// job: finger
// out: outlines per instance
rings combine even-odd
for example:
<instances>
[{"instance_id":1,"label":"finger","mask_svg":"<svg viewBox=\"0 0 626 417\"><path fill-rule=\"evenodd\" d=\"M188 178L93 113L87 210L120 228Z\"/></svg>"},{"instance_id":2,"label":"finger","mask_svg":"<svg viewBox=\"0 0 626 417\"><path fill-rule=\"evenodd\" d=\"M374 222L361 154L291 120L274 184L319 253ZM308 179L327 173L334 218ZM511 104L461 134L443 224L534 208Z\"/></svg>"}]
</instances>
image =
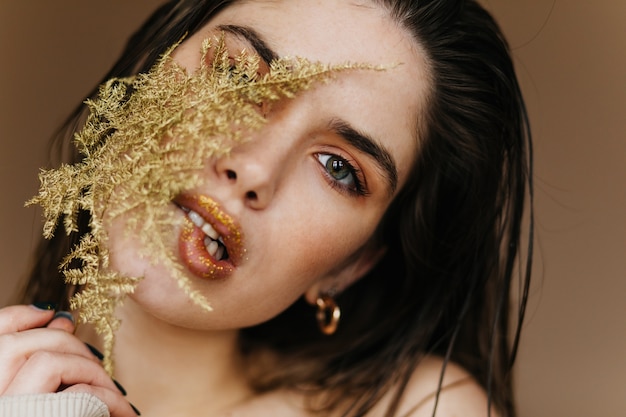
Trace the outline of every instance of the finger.
<instances>
[{"instance_id":1,"label":"finger","mask_svg":"<svg viewBox=\"0 0 626 417\"><path fill-rule=\"evenodd\" d=\"M33 394L55 392L65 387L80 384L85 384L121 393L100 364L77 355L45 351L37 351L23 364L7 387L4 393L6 395Z\"/></svg>"},{"instance_id":2,"label":"finger","mask_svg":"<svg viewBox=\"0 0 626 417\"><path fill-rule=\"evenodd\" d=\"M59 329L71 334L75 331L75 321L73 316L70 312L64 311L60 311L55 314L53 318L46 327L52 329Z\"/></svg>"},{"instance_id":3,"label":"finger","mask_svg":"<svg viewBox=\"0 0 626 417\"><path fill-rule=\"evenodd\" d=\"M38 351L44 351L81 356L99 365L101 357L94 348L88 346L75 336L59 329L39 328L21 332L0 335L0 367L12 357L20 357L27 361L32 355Z\"/></svg>"},{"instance_id":4,"label":"finger","mask_svg":"<svg viewBox=\"0 0 626 417\"><path fill-rule=\"evenodd\" d=\"M119 392L115 392L107 389L92 386L84 384L76 384L64 390L64 392L85 392L94 395L104 402L109 410L111 417L135 417L140 415L139 411L124 398Z\"/></svg>"},{"instance_id":5,"label":"finger","mask_svg":"<svg viewBox=\"0 0 626 417\"><path fill-rule=\"evenodd\" d=\"M39 351L55 352L61 354L68 354L82 357L91 361L97 365L100 365L100 360L86 345L73 335L58 329L39 328L31 330L0 335L0 394L6 389L19 371L34 354Z\"/></svg>"},{"instance_id":6,"label":"finger","mask_svg":"<svg viewBox=\"0 0 626 417\"><path fill-rule=\"evenodd\" d=\"M44 326L51 320L54 314L54 310L39 308L35 306L16 305L0 309L0 334L16 332Z\"/></svg>"}]
</instances>

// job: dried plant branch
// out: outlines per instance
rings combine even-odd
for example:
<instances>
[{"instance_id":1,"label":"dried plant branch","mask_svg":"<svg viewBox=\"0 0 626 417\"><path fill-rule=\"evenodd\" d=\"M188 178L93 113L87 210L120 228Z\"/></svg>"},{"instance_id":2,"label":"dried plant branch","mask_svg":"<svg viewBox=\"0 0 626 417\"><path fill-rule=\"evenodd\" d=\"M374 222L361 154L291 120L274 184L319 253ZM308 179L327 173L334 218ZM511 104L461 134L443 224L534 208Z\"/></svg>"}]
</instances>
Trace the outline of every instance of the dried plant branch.
<instances>
[{"instance_id":1,"label":"dried plant branch","mask_svg":"<svg viewBox=\"0 0 626 417\"><path fill-rule=\"evenodd\" d=\"M26 204L42 205L45 221L42 232L46 238L51 238L61 219L67 234L79 232L78 212L90 212L89 230L60 265L67 283L83 287L72 299L71 306L79 312L79 320L93 324L104 340L105 370L113 374L112 355L115 331L120 325L114 314L116 306L134 289L141 277L122 276L110 269L106 230L111 221L122 216L128 233L139 238L143 256L166 267L182 289L196 304L209 311L209 303L193 286L177 259L170 231L176 224L170 206L172 199L183 191L197 186L201 180L200 173L208 157L225 155L234 144L248 139L250 133L263 125L265 120L259 109L259 104L293 97L299 92L309 89L314 83L327 81L339 71L375 67L352 64L330 66L301 59L272 61L269 74L258 77L259 58L241 52L232 63L222 37L203 42L201 67L193 73L189 73L171 58L175 45L169 49L148 73L128 78L110 80L101 86L97 98L85 101L90 113L83 129L75 135L75 144L83 157L82 162L40 172L40 193Z\"/></svg>"}]
</instances>

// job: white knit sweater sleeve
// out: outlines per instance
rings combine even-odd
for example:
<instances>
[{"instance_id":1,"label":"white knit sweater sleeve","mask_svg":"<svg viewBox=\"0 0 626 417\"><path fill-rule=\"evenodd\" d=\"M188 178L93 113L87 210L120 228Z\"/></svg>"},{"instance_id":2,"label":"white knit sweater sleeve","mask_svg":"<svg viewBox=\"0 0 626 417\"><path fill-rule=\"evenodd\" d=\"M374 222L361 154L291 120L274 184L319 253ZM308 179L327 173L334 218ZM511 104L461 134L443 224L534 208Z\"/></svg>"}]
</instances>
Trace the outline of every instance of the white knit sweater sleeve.
<instances>
[{"instance_id":1,"label":"white knit sweater sleeve","mask_svg":"<svg viewBox=\"0 0 626 417\"><path fill-rule=\"evenodd\" d=\"M0 417L111 417L105 403L95 396L87 393L62 392L60 393L36 394L9 396L0 397Z\"/></svg>"}]
</instances>

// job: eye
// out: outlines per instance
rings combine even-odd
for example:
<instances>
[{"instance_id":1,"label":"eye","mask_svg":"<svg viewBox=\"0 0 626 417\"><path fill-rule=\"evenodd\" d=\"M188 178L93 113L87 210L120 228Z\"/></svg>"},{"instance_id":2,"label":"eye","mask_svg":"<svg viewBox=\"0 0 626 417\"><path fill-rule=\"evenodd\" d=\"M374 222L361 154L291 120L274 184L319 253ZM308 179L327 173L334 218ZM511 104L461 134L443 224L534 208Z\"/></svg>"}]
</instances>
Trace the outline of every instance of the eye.
<instances>
[{"instance_id":1,"label":"eye","mask_svg":"<svg viewBox=\"0 0 626 417\"><path fill-rule=\"evenodd\" d=\"M251 77L247 74L243 73L239 71L233 62L229 67L227 71L228 78L237 85L247 84L251 81Z\"/></svg>"},{"instance_id":2,"label":"eye","mask_svg":"<svg viewBox=\"0 0 626 417\"><path fill-rule=\"evenodd\" d=\"M333 187L338 187L340 190L345 191L358 196L366 195L367 193L363 186L363 182L359 177L361 173L346 159L337 155L331 154L320 153L316 156L328 175L330 182Z\"/></svg>"},{"instance_id":3,"label":"eye","mask_svg":"<svg viewBox=\"0 0 626 417\"><path fill-rule=\"evenodd\" d=\"M265 69L263 63L255 52L226 39L224 48L213 47L207 57L207 64L212 68L215 73L228 78L235 85L242 85L251 83L257 79Z\"/></svg>"}]
</instances>

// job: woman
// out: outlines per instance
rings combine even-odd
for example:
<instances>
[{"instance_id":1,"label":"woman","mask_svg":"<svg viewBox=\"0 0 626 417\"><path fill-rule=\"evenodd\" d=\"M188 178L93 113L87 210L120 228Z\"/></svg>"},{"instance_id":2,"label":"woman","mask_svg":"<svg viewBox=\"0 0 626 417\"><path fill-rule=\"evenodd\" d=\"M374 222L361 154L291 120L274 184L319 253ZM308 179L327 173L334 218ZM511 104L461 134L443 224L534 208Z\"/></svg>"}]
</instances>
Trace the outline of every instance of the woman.
<instances>
[{"instance_id":1,"label":"woman","mask_svg":"<svg viewBox=\"0 0 626 417\"><path fill-rule=\"evenodd\" d=\"M24 306L7 307L0 314L2 356L0 391L6 398L49 392L87 392L104 402L113 416L134 415L122 392L146 415L326 415L331 416L514 415L510 373L518 338L509 343L509 291L520 244L520 227L530 168L530 145L522 100L504 38L489 15L473 1L253 1L171 1L158 10L132 38L122 56L106 78L123 77L148 71L167 49L186 36L171 57L190 72L198 70L202 40L222 32L226 45L260 57L260 71L278 57L297 56L332 64L351 62L385 66L384 71L351 71L262 110L267 122L249 142L234 147L229 155L213 158L205 165L200 185L183 193L171 206L175 216L191 218L196 211L195 232L209 223L222 234L228 250L239 244L246 256L233 256L225 271L215 247L198 256L182 229L172 230L180 243L179 262L196 289L208 299L215 312L208 314L197 308L169 277L169 270L141 257L141 243L115 222L107 225L112 270L144 278L117 313L123 322L117 334L115 379L124 382L125 390L109 379L85 341L97 346L100 342L81 327L74 337L75 326L65 315ZM54 301L64 306L75 289L64 285L56 269L71 245L87 228L67 238L61 233L42 245L24 300L28 303ZM85 111L81 106L67 124L67 138L74 132ZM238 244L227 237L236 231L244 236ZM524 297L520 307L516 336L523 317ZM218 270L218 279L203 279ZM522 288L528 286L528 265Z\"/></svg>"}]
</instances>

